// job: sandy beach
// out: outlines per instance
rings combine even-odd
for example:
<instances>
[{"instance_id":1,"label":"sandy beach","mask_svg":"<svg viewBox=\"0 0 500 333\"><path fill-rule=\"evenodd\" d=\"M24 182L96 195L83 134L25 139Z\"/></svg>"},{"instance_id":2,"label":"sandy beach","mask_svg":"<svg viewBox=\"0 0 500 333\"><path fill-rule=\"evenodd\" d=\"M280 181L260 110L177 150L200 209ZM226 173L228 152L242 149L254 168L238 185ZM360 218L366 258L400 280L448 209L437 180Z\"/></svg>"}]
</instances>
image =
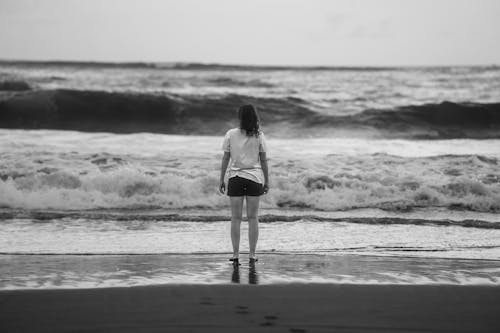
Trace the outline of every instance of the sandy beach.
<instances>
[{"instance_id":1,"label":"sandy beach","mask_svg":"<svg viewBox=\"0 0 500 333\"><path fill-rule=\"evenodd\" d=\"M379 285L301 284L257 285L169 285L144 287L96 289L0 291L1 332L226 332L498 332L500 328L500 288L481 286Z\"/></svg>"},{"instance_id":2,"label":"sandy beach","mask_svg":"<svg viewBox=\"0 0 500 333\"><path fill-rule=\"evenodd\" d=\"M36 255L0 256L0 333L39 332L299 332L497 332L500 328L500 286L498 282L498 260L478 260L347 255L262 254L258 263L253 266L243 259L240 266L234 266L227 261L227 255L79 255Z\"/></svg>"}]
</instances>

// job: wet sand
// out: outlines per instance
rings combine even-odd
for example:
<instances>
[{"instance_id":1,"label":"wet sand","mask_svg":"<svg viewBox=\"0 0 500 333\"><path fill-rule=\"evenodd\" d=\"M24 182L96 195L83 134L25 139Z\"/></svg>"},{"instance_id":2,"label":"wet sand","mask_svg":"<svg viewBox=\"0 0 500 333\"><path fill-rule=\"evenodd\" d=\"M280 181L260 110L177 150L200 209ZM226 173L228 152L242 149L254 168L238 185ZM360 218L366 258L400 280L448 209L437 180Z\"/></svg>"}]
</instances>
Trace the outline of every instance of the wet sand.
<instances>
[{"instance_id":1,"label":"wet sand","mask_svg":"<svg viewBox=\"0 0 500 333\"><path fill-rule=\"evenodd\" d=\"M169 285L123 288L0 291L0 332L14 332L232 332L500 332L500 287L479 286L400 285L287 284L262 285Z\"/></svg>"},{"instance_id":2,"label":"wet sand","mask_svg":"<svg viewBox=\"0 0 500 333\"><path fill-rule=\"evenodd\" d=\"M242 253L241 266L233 266L228 260L230 254L182 254L144 255L0 255L0 290L31 289L55 289L127 287L168 284L272 284L295 283L366 284L445 285L488 285L500 287L500 261L492 260L449 259L417 257L398 257L339 254L279 254L261 253L259 263L251 266Z\"/></svg>"}]
</instances>

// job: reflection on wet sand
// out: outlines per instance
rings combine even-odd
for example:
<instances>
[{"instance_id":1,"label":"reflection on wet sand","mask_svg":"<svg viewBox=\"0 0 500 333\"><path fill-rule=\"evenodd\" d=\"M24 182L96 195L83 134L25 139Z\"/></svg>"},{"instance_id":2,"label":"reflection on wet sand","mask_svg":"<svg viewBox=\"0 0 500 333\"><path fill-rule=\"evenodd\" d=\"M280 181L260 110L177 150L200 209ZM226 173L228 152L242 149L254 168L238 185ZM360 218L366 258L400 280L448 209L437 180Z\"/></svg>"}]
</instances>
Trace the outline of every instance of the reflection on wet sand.
<instances>
[{"instance_id":1,"label":"reflection on wet sand","mask_svg":"<svg viewBox=\"0 0 500 333\"><path fill-rule=\"evenodd\" d=\"M235 267L228 262L225 254L155 255L0 255L0 290L11 289L84 288L129 286L163 284L225 284L230 283L253 284L298 283L398 284L477 284L500 285L500 268L497 260L440 259L434 258L365 256L355 255L299 254L274 254L266 253L261 255L266 259L253 264L246 261Z\"/></svg>"},{"instance_id":2,"label":"reflection on wet sand","mask_svg":"<svg viewBox=\"0 0 500 333\"><path fill-rule=\"evenodd\" d=\"M256 270L256 266L255 262L251 262L249 263L249 267L248 280L249 284L258 284L258 275Z\"/></svg>"},{"instance_id":3,"label":"reflection on wet sand","mask_svg":"<svg viewBox=\"0 0 500 333\"><path fill-rule=\"evenodd\" d=\"M259 282L258 274L256 268L255 262L250 262L248 268L248 283L251 284L258 284ZM240 266L242 265L237 262L233 262L232 267L233 265L233 269L231 277L231 282L234 283L241 283L240 274Z\"/></svg>"},{"instance_id":4,"label":"reflection on wet sand","mask_svg":"<svg viewBox=\"0 0 500 333\"><path fill-rule=\"evenodd\" d=\"M233 262L233 269L232 273L231 280L233 283L240 283L240 277L239 268L240 264L237 262Z\"/></svg>"}]
</instances>

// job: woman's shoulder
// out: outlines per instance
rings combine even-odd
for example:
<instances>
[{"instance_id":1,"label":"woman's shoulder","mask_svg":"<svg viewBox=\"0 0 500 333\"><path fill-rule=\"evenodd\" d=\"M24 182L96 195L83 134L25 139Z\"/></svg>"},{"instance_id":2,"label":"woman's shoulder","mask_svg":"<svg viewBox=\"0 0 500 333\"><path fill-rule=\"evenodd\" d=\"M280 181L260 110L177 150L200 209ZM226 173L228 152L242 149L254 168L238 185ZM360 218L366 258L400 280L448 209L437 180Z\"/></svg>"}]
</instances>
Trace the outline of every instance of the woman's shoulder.
<instances>
[{"instance_id":1,"label":"woman's shoulder","mask_svg":"<svg viewBox=\"0 0 500 333\"><path fill-rule=\"evenodd\" d=\"M225 135L228 137L230 137L234 135L242 135L246 136L244 132L239 127L228 129ZM255 138L265 137L263 131L259 129L258 133L255 137L254 135Z\"/></svg>"},{"instance_id":2,"label":"woman's shoulder","mask_svg":"<svg viewBox=\"0 0 500 333\"><path fill-rule=\"evenodd\" d=\"M240 133L241 132L239 128L233 128L229 129L226 133L226 135L230 136L231 135L238 133Z\"/></svg>"}]
</instances>

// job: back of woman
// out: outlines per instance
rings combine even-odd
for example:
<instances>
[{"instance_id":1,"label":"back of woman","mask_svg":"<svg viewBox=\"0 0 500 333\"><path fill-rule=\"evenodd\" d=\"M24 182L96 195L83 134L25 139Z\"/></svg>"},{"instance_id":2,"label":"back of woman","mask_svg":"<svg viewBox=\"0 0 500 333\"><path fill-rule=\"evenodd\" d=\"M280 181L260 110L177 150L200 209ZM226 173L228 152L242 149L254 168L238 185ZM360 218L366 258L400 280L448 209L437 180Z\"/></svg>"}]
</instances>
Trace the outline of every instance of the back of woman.
<instances>
[{"instance_id":1,"label":"back of woman","mask_svg":"<svg viewBox=\"0 0 500 333\"><path fill-rule=\"evenodd\" d=\"M242 105L237 112L240 122L240 127L228 130L225 136L222 147L224 152L222 163L220 179L220 192L225 194L226 190L225 180L226 170L228 179L227 194L230 198L231 208L231 237L233 248L233 255L231 261L238 264L239 258L240 228L244 200L246 200L247 214L249 226L249 257L251 262L258 261L255 253L259 230L258 225L258 209L260 196L268 192L269 186L265 136L260 129L257 111L253 105Z\"/></svg>"},{"instance_id":2,"label":"back of woman","mask_svg":"<svg viewBox=\"0 0 500 333\"><path fill-rule=\"evenodd\" d=\"M266 152L267 149L265 141L264 133L260 132L256 135L247 135L246 131L239 128L235 128L228 131L225 136L223 146L223 150L226 152L230 152L232 162L229 171L229 178L233 177L237 175L254 181L263 184L264 182L259 155L260 152Z\"/></svg>"}]
</instances>

